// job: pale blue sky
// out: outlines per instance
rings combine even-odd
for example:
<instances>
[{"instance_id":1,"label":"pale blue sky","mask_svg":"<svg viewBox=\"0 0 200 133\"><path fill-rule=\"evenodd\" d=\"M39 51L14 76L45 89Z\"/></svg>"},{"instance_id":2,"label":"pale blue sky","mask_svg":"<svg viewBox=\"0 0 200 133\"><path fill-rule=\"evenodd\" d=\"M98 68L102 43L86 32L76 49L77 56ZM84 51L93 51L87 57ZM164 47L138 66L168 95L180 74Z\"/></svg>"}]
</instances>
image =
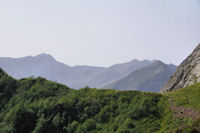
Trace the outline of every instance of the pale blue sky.
<instances>
[{"instance_id":1,"label":"pale blue sky","mask_svg":"<svg viewBox=\"0 0 200 133\"><path fill-rule=\"evenodd\" d=\"M178 64L190 54L200 41L200 4L199 0L0 0L0 57L21 57L29 55L36 55L44 52L50 54L60 61L70 65L84 65L107 66L117 63L124 62L134 59L158 59L168 63Z\"/></svg>"}]
</instances>

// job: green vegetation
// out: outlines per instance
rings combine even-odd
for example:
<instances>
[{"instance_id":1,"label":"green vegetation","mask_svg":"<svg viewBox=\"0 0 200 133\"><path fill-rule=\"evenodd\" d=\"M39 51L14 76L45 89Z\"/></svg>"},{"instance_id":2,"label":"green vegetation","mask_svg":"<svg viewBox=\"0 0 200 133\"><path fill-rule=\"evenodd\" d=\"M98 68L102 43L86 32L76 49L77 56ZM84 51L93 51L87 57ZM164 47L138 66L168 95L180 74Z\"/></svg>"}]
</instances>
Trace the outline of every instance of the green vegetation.
<instances>
[{"instance_id":1,"label":"green vegetation","mask_svg":"<svg viewBox=\"0 0 200 133\"><path fill-rule=\"evenodd\" d=\"M197 112L196 117L197 115L197 120L187 119L181 120L183 119L176 119L176 123L178 120L179 124L179 128L175 131L179 132L188 133L199 133L200 131L200 83L195 83L197 84L188 87L176 90L166 94L173 102L174 105L178 107L189 108L187 109L192 109L196 112L192 112L193 113ZM180 127L180 123L182 123L181 125Z\"/></svg>"},{"instance_id":2,"label":"green vegetation","mask_svg":"<svg viewBox=\"0 0 200 133\"><path fill-rule=\"evenodd\" d=\"M166 94L166 95L155 93L147 93L136 91L127 91L105 90L92 89L87 87L79 90L73 90L63 85L48 81L43 78L31 78L16 80L10 77L1 70L0 75L0 133L164 133L172 131L175 132L188 130L189 133L195 128L199 128L200 119L195 122L188 120L175 119L173 111L169 111L170 107L169 98L173 97L177 102L179 98L178 92ZM194 94L197 96L193 99L196 103L200 100L197 98L198 94ZM186 126L180 130L179 128L183 126Z\"/></svg>"},{"instance_id":3,"label":"green vegetation","mask_svg":"<svg viewBox=\"0 0 200 133\"><path fill-rule=\"evenodd\" d=\"M176 90L168 94L171 98L172 97L174 104L178 106L183 106L188 108L192 108L196 110L200 110L200 83L196 83L198 84L181 89Z\"/></svg>"}]
</instances>

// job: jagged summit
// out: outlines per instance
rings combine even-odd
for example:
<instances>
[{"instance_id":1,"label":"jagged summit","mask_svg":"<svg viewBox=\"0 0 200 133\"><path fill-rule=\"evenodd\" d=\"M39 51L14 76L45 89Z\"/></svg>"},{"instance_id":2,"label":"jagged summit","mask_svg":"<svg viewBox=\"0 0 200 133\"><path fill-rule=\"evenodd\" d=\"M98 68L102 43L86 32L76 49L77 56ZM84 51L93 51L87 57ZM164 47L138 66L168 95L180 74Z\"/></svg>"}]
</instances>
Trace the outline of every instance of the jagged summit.
<instances>
[{"instance_id":1,"label":"jagged summit","mask_svg":"<svg viewBox=\"0 0 200 133\"><path fill-rule=\"evenodd\" d=\"M171 77L167 83L164 87L161 92L166 92L175 90L181 88L191 85L192 85L197 82L200 82L200 43L195 49L192 54L187 57L181 64L177 69L176 71Z\"/></svg>"}]
</instances>

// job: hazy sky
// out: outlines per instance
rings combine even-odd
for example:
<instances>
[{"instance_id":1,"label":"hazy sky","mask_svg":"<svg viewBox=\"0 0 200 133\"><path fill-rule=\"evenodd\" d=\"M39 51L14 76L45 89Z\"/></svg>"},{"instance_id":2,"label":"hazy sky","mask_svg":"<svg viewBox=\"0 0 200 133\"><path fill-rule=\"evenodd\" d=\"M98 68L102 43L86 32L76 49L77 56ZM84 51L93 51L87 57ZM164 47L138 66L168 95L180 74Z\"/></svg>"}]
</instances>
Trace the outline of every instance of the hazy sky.
<instances>
[{"instance_id":1,"label":"hazy sky","mask_svg":"<svg viewBox=\"0 0 200 133\"><path fill-rule=\"evenodd\" d=\"M168 63L178 64L190 54L200 41L200 0L0 0L0 57L21 57L29 55L36 55L44 52L50 54L60 61L70 65L85 65L108 66L112 64L128 61L134 59L158 59Z\"/></svg>"}]
</instances>

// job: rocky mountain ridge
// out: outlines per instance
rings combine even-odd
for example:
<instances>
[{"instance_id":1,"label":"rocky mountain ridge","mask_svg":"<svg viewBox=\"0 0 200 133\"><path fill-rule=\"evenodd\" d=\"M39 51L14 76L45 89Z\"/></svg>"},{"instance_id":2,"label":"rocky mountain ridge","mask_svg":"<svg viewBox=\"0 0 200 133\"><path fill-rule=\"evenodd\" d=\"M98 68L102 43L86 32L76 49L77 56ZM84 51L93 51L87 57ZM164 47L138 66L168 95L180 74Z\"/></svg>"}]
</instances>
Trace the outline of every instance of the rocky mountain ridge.
<instances>
[{"instance_id":1,"label":"rocky mountain ridge","mask_svg":"<svg viewBox=\"0 0 200 133\"><path fill-rule=\"evenodd\" d=\"M200 82L200 43L191 54L179 65L176 71L171 77L164 87L161 91L162 93L172 91L177 89L182 88L195 84L196 82Z\"/></svg>"}]
</instances>

